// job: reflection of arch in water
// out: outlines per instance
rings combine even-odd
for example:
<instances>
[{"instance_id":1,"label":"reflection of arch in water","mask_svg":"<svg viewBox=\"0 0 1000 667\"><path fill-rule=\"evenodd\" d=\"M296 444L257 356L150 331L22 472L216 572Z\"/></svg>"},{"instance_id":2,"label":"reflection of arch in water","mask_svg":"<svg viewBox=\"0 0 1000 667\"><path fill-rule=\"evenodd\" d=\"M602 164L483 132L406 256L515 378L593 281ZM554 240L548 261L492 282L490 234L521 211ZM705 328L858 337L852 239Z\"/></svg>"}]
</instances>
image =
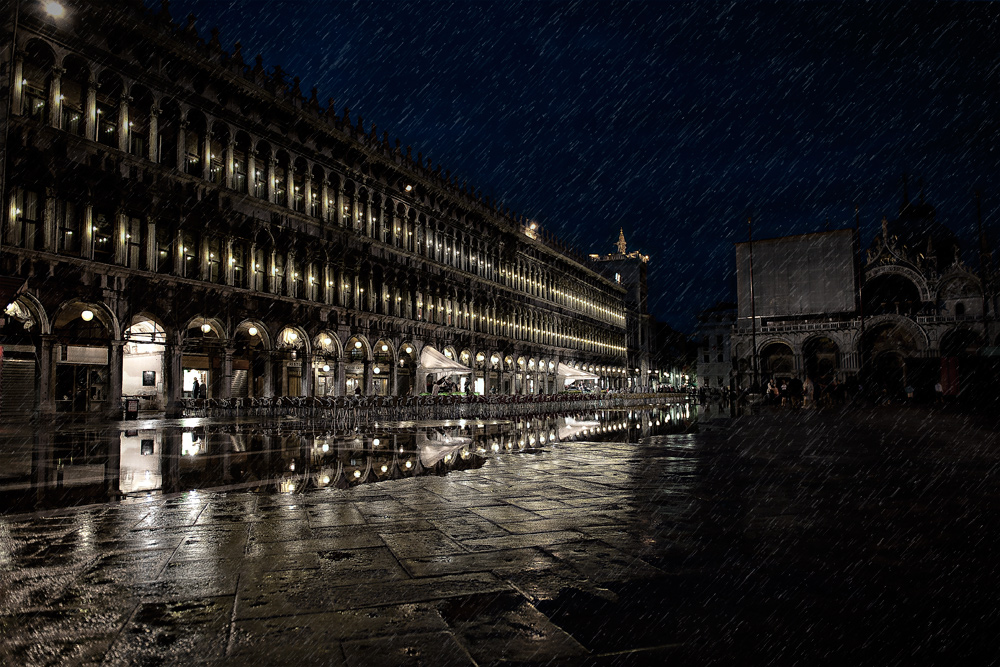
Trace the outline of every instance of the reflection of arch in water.
<instances>
[{"instance_id":1,"label":"reflection of arch in water","mask_svg":"<svg viewBox=\"0 0 1000 667\"><path fill-rule=\"evenodd\" d=\"M761 377L784 375L789 376L795 373L794 357L791 345L784 341L775 340L762 345L759 360Z\"/></svg>"},{"instance_id":2,"label":"reflection of arch in water","mask_svg":"<svg viewBox=\"0 0 1000 667\"><path fill-rule=\"evenodd\" d=\"M823 336L814 336L803 343L803 359L806 376L813 379L827 378L832 379L840 368L840 351L838 345L830 338Z\"/></svg>"}]
</instances>

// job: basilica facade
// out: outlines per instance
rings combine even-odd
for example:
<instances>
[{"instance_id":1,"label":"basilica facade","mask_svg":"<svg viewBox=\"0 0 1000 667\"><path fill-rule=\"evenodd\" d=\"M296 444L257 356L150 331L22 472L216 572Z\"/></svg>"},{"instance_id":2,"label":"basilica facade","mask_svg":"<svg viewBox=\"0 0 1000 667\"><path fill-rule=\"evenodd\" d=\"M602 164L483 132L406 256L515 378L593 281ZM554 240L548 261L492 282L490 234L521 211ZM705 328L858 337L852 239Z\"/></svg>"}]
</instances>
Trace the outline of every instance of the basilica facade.
<instances>
[{"instance_id":1,"label":"basilica facade","mask_svg":"<svg viewBox=\"0 0 1000 667\"><path fill-rule=\"evenodd\" d=\"M912 201L905 191L896 219L882 221L880 232L862 253L855 228L753 242L759 260L750 272L750 243L737 244L739 309L732 335L734 385L745 387L772 379L808 378L825 385L835 379L891 399L911 394L921 398L957 396L966 392L990 392L993 381L985 371L995 367L1000 359L1000 328L997 321L997 278L990 247L980 226L974 266L965 262L955 233L938 221L936 211L922 196ZM775 244L776 255L801 259L783 265L760 261L761 250L768 259L768 245ZM792 276L788 281L773 275L787 269Z\"/></svg>"},{"instance_id":2,"label":"basilica facade","mask_svg":"<svg viewBox=\"0 0 1000 667\"><path fill-rule=\"evenodd\" d=\"M37 3L25 3L5 20L14 47L5 51L4 202L0 274L6 305L1 330L4 414L118 413L122 396L139 396L143 408L175 413L181 399L362 394L401 395L426 391L425 348L470 369L455 378L479 393L547 393L560 391L559 364L595 373L604 388L628 387L632 381L627 323L640 320L622 286L525 219L355 116L300 90L299 79L244 58L239 43L227 51L214 33L208 42L199 37L192 18L184 25L136 0L90 0L69 5L67 16L51 16Z\"/></svg>"}]
</instances>

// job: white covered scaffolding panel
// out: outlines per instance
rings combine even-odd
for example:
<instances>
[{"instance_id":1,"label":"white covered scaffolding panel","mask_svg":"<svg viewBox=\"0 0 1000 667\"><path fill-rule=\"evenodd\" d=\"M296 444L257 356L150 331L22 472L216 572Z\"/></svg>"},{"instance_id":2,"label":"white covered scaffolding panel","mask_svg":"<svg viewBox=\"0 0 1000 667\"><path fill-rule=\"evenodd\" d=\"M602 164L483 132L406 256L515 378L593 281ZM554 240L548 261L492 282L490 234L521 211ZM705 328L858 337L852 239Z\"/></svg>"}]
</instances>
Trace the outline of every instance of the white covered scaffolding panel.
<instances>
[{"instance_id":1,"label":"white covered scaffolding panel","mask_svg":"<svg viewBox=\"0 0 1000 667\"><path fill-rule=\"evenodd\" d=\"M454 360L447 357L442 353L431 347L424 347L420 356L420 365L423 371L427 373L437 373L452 374L473 373L471 369Z\"/></svg>"}]
</instances>

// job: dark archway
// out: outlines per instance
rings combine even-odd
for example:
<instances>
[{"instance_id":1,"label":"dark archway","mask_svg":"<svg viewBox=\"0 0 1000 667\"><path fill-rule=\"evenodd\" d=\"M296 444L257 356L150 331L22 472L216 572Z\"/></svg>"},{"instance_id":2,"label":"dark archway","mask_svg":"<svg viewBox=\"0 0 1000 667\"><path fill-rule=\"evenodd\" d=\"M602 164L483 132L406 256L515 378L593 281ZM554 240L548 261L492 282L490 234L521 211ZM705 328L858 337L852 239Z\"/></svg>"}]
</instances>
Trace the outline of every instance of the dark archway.
<instances>
[{"instance_id":1,"label":"dark archway","mask_svg":"<svg viewBox=\"0 0 1000 667\"><path fill-rule=\"evenodd\" d=\"M834 341L826 337L816 337L808 340L803 346L803 354L806 376L814 380L827 382L833 379L840 367L840 349Z\"/></svg>"},{"instance_id":2,"label":"dark archway","mask_svg":"<svg viewBox=\"0 0 1000 667\"><path fill-rule=\"evenodd\" d=\"M762 378L782 376L790 377L795 374L794 357L791 347L787 343L779 342L773 342L762 348L760 355L760 372Z\"/></svg>"}]
</instances>

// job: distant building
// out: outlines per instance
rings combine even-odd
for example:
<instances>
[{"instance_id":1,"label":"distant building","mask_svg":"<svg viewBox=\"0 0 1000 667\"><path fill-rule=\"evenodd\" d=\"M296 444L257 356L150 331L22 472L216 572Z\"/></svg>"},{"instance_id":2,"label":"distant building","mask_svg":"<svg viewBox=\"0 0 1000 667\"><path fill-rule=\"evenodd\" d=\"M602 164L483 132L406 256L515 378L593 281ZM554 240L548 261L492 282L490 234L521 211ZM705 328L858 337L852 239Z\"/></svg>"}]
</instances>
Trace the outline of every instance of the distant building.
<instances>
[{"instance_id":1,"label":"distant building","mask_svg":"<svg viewBox=\"0 0 1000 667\"><path fill-rule=\"evenodd\" d=\"M626 291L625 297L626 323L628 355L628 367L631 386L649 386L650 372L650 316L648 310L647 266L649 257L636 251L628 252L623 229L621 229L615 252L607 255L591 254L590 257L596 269L605 277L624 287Z\"/></svg>"},{"instance_id":2,"label":"distant building","mask_svg":"<svg viewBox=\"0 0 1000 667\"><path fill-rule=\"evenodd\" d=\"M732 344L737 363L737 383L743 386L770 378L810 378L819 382L858 380L871 390L893 397L901 395L907 385L926 397L940 381L946 395L977 387L987 379L975 375L981 359L994 356L998 346L996 278L985 239L981 233L979 271L963 263L955 235L937 220L935 209L922 199L915 203L905 193L897 218L883 221L881 231L861 258L856 232L850 229L756 241L737 244L738 313Z\"/></svg>"},{"instance_id":3,"label":"distant building","mask_svg":"<svg viewBox=\"0 0 1000 667\"><path fill-rule=\"evenodd\" d=\"M732 302L719 302L718 304L699 313L696 334L698 343L697 356L697 379L699 387L717 389L730 386L733 368L732 353L732 331L737 318L737 304Z\"/></svg>"}]
</instances>

